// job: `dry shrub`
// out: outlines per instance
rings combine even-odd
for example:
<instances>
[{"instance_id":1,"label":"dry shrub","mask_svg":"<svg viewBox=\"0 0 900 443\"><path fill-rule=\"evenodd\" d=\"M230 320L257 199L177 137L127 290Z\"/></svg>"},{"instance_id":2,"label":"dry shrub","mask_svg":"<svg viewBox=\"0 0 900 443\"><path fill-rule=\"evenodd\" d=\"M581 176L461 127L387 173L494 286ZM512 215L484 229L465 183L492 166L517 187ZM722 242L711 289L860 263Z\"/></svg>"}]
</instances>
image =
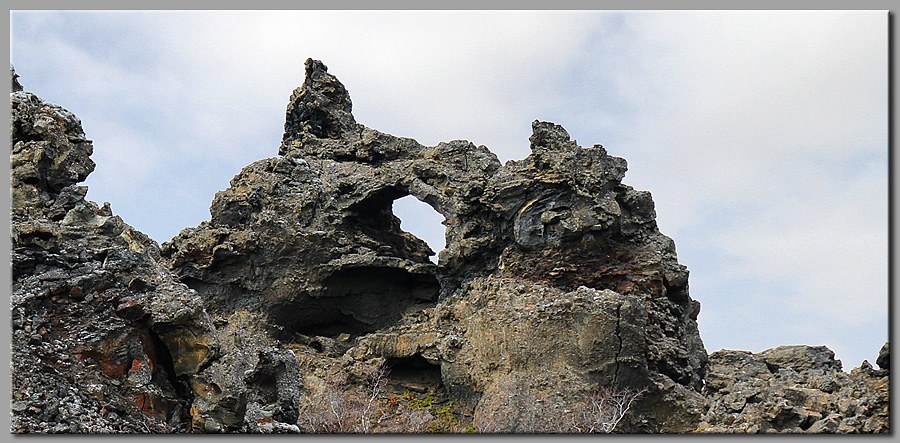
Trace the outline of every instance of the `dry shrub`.
<instances>
[{"instance_id":1,"label":"dry shrub","mask_svg":"<svg viewBox=\"0 0 900 443\"><path fill-rule=\"evenodd\" d=\"M300 407L298 424L305 433L456 433L475 431L457 422L450 411L452 402L442 406L435 405L434 399L429 396L419 398L407 393L386 398L383 393L387 380L387 371L383 365L364 375L366 382L365 389L349 384L345 373L335 372L315 394L308 395L306 400Z\"/></svg>"},{"instance_id":2,"label":"dry shrub","mask_svg":"<svg viewBox=\"0 0 900 443\"><path fill-rule=\"evenodd\" d=\"M483 397L475 417L474 428L466 426L457 421L452 411L452 402L439 406L431 396L416 397L408 393L383 398L383 391L387 381L387 371L383 365L366 374L365 388L348 386L346 374L335 373L315 395L310 395L300 409L298 424L306 433L466 433L471 432L496 433L614 433L635 402L646 390L636 391L624 389L602 388L577 401L552 401L548 398L538 398L528 384L519 379L508 379L494 384Z\"/></svg>"},{"instance_id":3,"label":"dry shrub","mask_svg":"<svg viewBox=\"0 0 900 443\"><path fill-rule=\"evenodd\" d=\"M314 433L368 433L372 431L382 413L379 406L379 397L387 381L387 369L382 365L367 375L367 384L365 389L357 389L347 386L346 375L338 373L326 381L322 390L316 395L308 396L308 401L301 406L299 414L298 425L307 432Z\"/></svg>"},{"instance_id":4,"label":"dry shrub","mask_svg":"<svg viewBox=\"0 0 900 443\"><path fill-rule=\"evenodd\" d=\"M587 401L583 403L576 409L579 413L574 421L573 432L588 433L612 433L618 426L622 419L626 417L633 403L645 393L646 389L635 391L627 389L617 389L610 387L604 387L599 390L591 393Z\"/></svg>"},{"instance_id":5,"label":"dry shrub","mask_svg":"<svg viewBox=\"0 0 900 443\"><path fill-rule=\"evenodd\" d=\"M553 402L546 398L539 400L523 381L514 378L495 384L483 397L475 418L475 425L478 431L484 433L613 433L626 416L635 400L642 396L645 390L637 391L605 387L591 393L588 398L572 402Z\"/></svg>"}]
</instances>

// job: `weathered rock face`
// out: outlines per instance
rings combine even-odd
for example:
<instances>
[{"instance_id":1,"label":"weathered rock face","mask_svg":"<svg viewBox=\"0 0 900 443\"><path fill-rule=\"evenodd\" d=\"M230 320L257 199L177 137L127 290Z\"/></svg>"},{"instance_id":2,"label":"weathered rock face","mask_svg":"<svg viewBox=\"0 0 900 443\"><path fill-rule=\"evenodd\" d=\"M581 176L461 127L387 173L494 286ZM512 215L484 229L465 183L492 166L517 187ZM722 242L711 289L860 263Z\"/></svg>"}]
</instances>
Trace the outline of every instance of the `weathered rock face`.
<instances>
[{"instance_id":1,"label":"weathered rock face","mask_svg":"<svg viewBox=\"0 0 900 443\"><path fill-rule=\"evenodd\" d=\"M14 432L159 432L184 430L190 404L189 379L215 356L214 332L196 292L175 281L161 263L157 244L112 214L108 204L101 207L83 199L88 188L76 185L93 170L91 141L85 138L79 119L64 109L19 88L10 95L12 116L11 186L12 286L12 427ZM13 71L13 86L18 84Z\"/></svg>"},{"instance_id":2,"label":"weathered rock face","mask_svg":"<svg viewBox=\"0 0 900 443\"><path fill-rule=\"evenodd\" d=\"M354 122L348 92L320 61L308 60L306 82L291 95L280 156L252 163L233 179L230 188L217 194L211 206L211 221L181 232L161 250L178 279L199 292L208 309L223 324L242 310L258 314L269 327L266 340L276 347L296 343L320 348L342 336L340 355L361 362L380 359L396 362L423 359L438 373L440 389L484 415L480 405L497 404L488 397L511 378L529 381L550 402L606 385L649 390L632 425L639 430L678 430L699 419L701 389L707 358L695 324L700 305L688 296L686 268L677 263L673 241L658 232L651 196L622 184L626 161L608 155L602 147L579 148L560 125L534 121L530 157L503 165L485 147L458 140L429 147L370 129ZM447 246L436 265L427 258L433 252L420 240L402 230L391 210L393 201L409 194L430 205L445 218ZM235 429L236 421L222 428Z\"/></svg>"},{"instance_id":3,"label":"weathered rock face","mask_svg":"<svg viewBox=\"0 0 900 443\"><path fill-rule=\"evenodd\" d=\"M719 351L710 355L710 367L704 392L710 400L710 406L699 428L701 432L724 433L887 433L890 429L889 398L889 374L887 369L874 370L867 361L848 374L841 371L841 362L834 359L834 352L823 346L783 346L754 354L744 351ZM879 357L887 354L887 343Z\"/></svg>"}]
</instances>

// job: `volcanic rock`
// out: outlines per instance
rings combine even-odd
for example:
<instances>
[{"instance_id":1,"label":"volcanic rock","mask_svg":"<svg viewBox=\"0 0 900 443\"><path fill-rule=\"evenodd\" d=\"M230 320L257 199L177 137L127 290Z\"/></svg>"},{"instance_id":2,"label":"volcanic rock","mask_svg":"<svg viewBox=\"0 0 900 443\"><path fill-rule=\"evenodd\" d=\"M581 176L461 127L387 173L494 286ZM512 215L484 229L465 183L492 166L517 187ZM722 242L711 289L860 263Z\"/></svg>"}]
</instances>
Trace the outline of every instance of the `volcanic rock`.
<instances>
[{"instance_id":1,"label":"volcanic rock","mask_svg":"<svg viewBox=\"0 0 900 443\"><path fill-rule=\"evenodd\" d=\"M841 362L834 359L834 352L823 346L782 346L755 354L744 351L717 351L710 355L710 364L704 394L709 398L710 406L697 430L706 433L887 433L890 426L889 403L889 381L887 371L874 370L868 362L846 374L841 369Z\"/></svg>"},{"instance_id":2,"label":"volcanic rock","mask_svg":"<svg viewBox=\"0 0 900 443\"><path fill-rule=\"evenodd\" d=\"M88 188L78 185L93 169L91 140L86 139L79 120L70 112L21 89L10 94L12 117L11 183L12 291L12 428L15 433L100 432L183 432L190 405L188 379L216 356L215 331L196 292L175 280L161 263L158 245L111 213L108 204L102 208L84 198ZM18 84L13 70L13 85Z\"/></svg>"},{"instance_id":3,"label":"volcanic rock","mask_svg":"<svg viewBox=\"0 0 900 443\"><path fill-rule=\"evenodd\" d=\"M889 370L890 363L889 360L889 343L884 343L886 344L882 347L876 360L876 364L883 370Z\"/></svg>"},{"instance_id":4,"label":"volcanic rock","mask_svg":"<svg viewBox=\"0 0 900 443\"><path fill-rule=\"evenodd\" d=\"M11 230L12 242L12 431L16 433L175 432L216 433L390 432L585 432L575 417L597 393L624 392L636 401L611 432L889 432L889 346L885 344L873 368L867 362L847 375L826 347L788 346L760 352L720 351L707 356L696 325L701 305L688 294L688 270L677 262L674 241L658 232L652 195L622 184L627 164L600 146L580 147L559 124L533 121L529 157L503 164L486 147L459 140L428 146L371 129L355 122L349 92L321 61L309 59L304 83L291 94L279 155L249 164L212 200L210 220L185 230L161 246L114 215L111 206L85 201L87 187L78 185L93 170L92 147L75 115L22 89L12 68ZM434 264L428 244L401 229L391 204L410 194L442 215L447 244Z\"/></svg>"},{"instance_id":5,"label":"volcanic rock","mask_svg":"<svg viewBox=\"0 0 900 443\"><path fill-rule=\"evenodd\" d=\"M162 255L178 279L198 292L217 322L228 326L241 311L257 315L266 332L260 342L276 348L299 345L315 351L314 366L330 366L328 359L367 364L377 361L393 362L395 375L412 361L426 362L437 391L483 415L501 392L495 388L519 379L544 402L558 402L605 385L649 391L636 408L633 430L680 430L699 419L707 357L695 324L700 305L688 296L686 268L677 263L673 241L658 232L651 195L622 184L626 163L598 146L582 149L560 125L534 121L530 157L502 165L486 147L459 140L428 147L356 124L346 88L317 60L306 61L306 81L291 96L279 156L249 164L212 202L210 221L184 231L162 246ZM424 202L444 217L447 244L435 265L428 258L434 252L421 240L401 230L391 202L408 194ZM247 389L240 384L218 383L232 399ZM236 430L237 420L225 420L207 429ZM237 417L243 405L236 399L232 416ZM225 344L225 353L245 351Z\"/></svg>"}]
</instances>

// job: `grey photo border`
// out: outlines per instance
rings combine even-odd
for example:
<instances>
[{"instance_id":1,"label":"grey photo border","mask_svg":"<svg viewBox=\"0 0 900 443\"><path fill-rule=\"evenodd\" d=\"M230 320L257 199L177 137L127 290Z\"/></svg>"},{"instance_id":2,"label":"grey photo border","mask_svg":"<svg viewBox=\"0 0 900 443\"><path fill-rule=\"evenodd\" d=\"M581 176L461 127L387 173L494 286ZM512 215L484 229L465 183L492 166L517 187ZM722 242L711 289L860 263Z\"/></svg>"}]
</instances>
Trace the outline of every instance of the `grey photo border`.
<instances>
[{"instance_id":1,"label":"grey photo border","mask_svg":"<svg viewBox=\"0 0 900 443\"><path fill-rule=\"evenodd\" d=\"M892 302L894 291L894 274L897 264L894 258L894 233L895 211L894 174L897 156L892 154L894 143L893 134L897 119L893 106L897 92L893 86L896 72L894 66L897 37L894 28L896 3L885 0L860 0L853 2L828 1L810 2L794 0L768 0L723 2L706 0L673 1L651 0L611 0L600 3L583 0L558 0L552 3L527 0L517 2L464 0L451 3L393 0L374 3L357 0L334 0L328 3L303 1L263 0L252 4L254 8L248 8L246 3L234 1L216 2L216 10L252 10L262 9L275 10L318 9L341 10L402 10L406 9L459 10L659 10L881 10L889 15L889 121L889 236L889 304L890 314L889 336L893 337L893 315L897 305ZM16 3L19 8L10 8L10 14L17 10L203 10L214 4L210 2L161 0L153 2L122 3L105 0L91 0L74 3L55 0ZM408 436L380 436L371 438L437 439L465 438L471 440L522 438L538 440L553 438L582 440L600 438L596 436L546 436L524 435L500 436L473 435L463 436L433 435L412 435ZM5 368L10 368L10 328L0 328L0 338L8 350L2 354ZM10 429L9 402L0 402L2 422L5 429ZM666 435L666 437L685 438L724 439L730 437L722 435ZM624 435L602 437L650 440L660 437L655 435ZM8 265L0 274L4 287L11 288L11 271ZM10 375L8 371L0 371L0 378L7 392L11 392ZM207 437L188 435L169 435L162 438L184 441ZM330 440L366 438L362 436L341 436L325 435L312 437ZM41 441L55 436L25 436L9 434L13 437ZM95 435L73 435L64 438L84 441L95 438ZM11 250L11 239L3 235L0 239L6 252ZM745 436L742 438L796 438L801 436ZM10 325L10 309L5 309L2 314L5 324ZM11 203L9 193L4 193L2 199L8 211ZM279 437L245 435L237 438L266 439ZM10 109L6 107L4 120L8 131ZM10 220L7 216L5 223L8 232ZM859 436L845 436L841 438L866 438ZM100 436L100 438L120 438L116 436ZM9 173L9 164L4 166Z\"/></svg>"}]
</instances>

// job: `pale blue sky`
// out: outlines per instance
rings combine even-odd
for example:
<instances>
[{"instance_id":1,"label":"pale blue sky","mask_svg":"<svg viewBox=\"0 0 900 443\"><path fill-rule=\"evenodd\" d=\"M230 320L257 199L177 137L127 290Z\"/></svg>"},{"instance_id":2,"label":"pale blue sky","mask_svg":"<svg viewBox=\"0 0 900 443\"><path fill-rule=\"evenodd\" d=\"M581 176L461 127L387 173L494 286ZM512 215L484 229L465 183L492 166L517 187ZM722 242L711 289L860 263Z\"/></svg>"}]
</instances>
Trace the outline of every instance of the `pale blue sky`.
<instances>
[{"instance_id":1,"label":"pale blue sky","mask_svg":"<svg viewBox=\"0 0 900 443\"><path fill-rule=\"evenodd\" d=\"M114 213L161 243L209 218L209 202L243 166L277 154L289 94L303 82L303 60L320 58L349 89L358 123L428 145L460 138L486 145L504 161L527 156L531 121L538 119L561 123L583 147L599 142L613 155L628 159L625 184L653 193L661 231L675 240L680 262L689 267L691 296L701 302L700 332L708 351L735 349L758 351L784 344L828 345L849 369L874 358L888 336L887 219L887 12L426 12L203 11L197 12L12 12L11 17L11 58L25 88L81 117L88 137L94 141L96 170L88 179L90 200L111 202ZM442 226L397 203L395 211L410 231L416 222L431 228L422 235L436 250L443 246Z\"/></svg>"}]
</instances>

